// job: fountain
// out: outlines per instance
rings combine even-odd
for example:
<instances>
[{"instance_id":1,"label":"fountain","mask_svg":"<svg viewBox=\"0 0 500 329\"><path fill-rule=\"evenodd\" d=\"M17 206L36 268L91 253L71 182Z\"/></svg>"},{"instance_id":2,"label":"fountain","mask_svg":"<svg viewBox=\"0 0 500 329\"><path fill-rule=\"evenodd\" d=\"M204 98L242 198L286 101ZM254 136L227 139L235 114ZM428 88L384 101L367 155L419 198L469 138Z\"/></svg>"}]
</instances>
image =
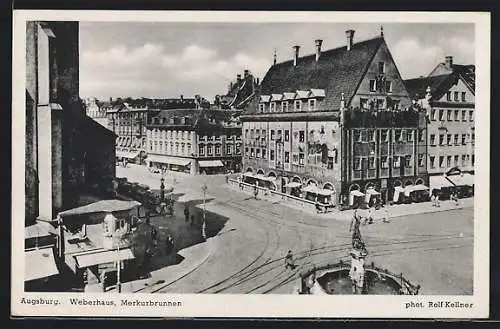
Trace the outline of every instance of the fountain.
<instances>
[{"instance_id":1,"label":"fountain","mask_svg":"<svg viewBox=\"0 0 500 329\"><path fill-rule=\"evenodd\" d=\"M337 295L352 294L375 295L417 295L420 289L420 285L414 285L405 278L402 273L398 274L393 273L386 269L377 267L373 261L366 267L365 262L368 252L362 239L356 220L353 220L354 226L352 244L352 248L350 252L350 262L339 261L338 263L319 266L313 266L302 271L299 276L299 281L294 293L302 294Z\"/></svg>"}]
</instances>

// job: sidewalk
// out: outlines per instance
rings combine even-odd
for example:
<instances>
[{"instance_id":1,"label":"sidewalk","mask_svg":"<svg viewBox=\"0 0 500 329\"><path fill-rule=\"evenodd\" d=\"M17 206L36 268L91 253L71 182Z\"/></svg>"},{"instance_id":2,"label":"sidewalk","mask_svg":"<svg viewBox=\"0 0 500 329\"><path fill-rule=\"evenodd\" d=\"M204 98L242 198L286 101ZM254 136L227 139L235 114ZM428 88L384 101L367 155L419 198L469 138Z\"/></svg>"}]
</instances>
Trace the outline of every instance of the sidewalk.
<instances>
[{"instance_id":1,"label":"sidewalk","mask_svg":"<svg viewBox=\"0 0 500 329\"><path fill-rule=\"evenodd\" d=\"M459 206L456 206L455 203L448 200L441 201L440 207L433 207L430 201L428 202L405 204L401 204L388 206L389 215L390 219L404 216L438 212L466 208L472 208L474 205L474 197L469 198L460 199ZM278 204L301 211L306 212L318 218L337 220L351 220L354 210L346 210L342 211L335 209L325 214L317 214L313 205L300 205L289 200L284 200L278 197L265 196L260 193L258 197L261 200ZM253 196L253 192L246 190L242 190L232 184L226 184L226 187L238 192ZM374 220L381 220L383 216L382 210L375 210L373 217ZM358 210L359 214L363 217L367 215L368 210Z\"/></svg>"}]
</instances>

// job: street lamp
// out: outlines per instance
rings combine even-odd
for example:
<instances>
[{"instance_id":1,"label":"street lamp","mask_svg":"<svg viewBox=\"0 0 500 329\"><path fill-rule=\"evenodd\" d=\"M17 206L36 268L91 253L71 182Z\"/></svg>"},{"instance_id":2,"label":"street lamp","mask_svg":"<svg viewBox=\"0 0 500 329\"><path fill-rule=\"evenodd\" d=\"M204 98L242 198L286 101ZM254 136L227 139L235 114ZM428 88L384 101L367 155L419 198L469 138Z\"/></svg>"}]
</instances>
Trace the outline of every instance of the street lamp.
<instances>
[{"instance_id":1,"label":"street lamp","mask_svg":"<svg viewBox=\"0 0 500 329\"><path fill-rule=\"evenodd\" d=\"M208 188L206 184L206 182L204 182L201 188L203 193L203 214L202 231L202 235L205 240L206 238L206 192Z\"/></svg>"},{"instance_id":2,"label":"street lamp","mask_svg":"<svg viewBox=\"0 0 500 329\"><path fill-rule=\"evenodd\" d=\"M164 178L162 177L160 181L161 182L160 187L160 197L162 202L164 201L165 197L165 191Z\"/></svg>"}]
</instances>

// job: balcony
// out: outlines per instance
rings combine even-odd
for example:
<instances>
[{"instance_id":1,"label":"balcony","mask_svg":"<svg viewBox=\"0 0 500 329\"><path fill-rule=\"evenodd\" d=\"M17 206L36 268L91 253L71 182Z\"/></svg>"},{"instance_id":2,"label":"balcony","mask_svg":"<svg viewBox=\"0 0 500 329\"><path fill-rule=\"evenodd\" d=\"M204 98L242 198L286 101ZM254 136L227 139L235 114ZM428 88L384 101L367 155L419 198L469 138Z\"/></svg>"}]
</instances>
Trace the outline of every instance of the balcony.
<instances>
[{"instance_id":1,"label":"balcony","mask_svg":"<svg viewBox=\"0 0 500 329\"><path fill-rule=\"evenodd\" d=\"M344 124L346 128L356 128L363 127L361 128L382 127L417 127L421 121L420 118L425 116L425 113L412 110L404 111L378 111L354 109L345 110L344 115Z\"/></svg>"}]
</instances>

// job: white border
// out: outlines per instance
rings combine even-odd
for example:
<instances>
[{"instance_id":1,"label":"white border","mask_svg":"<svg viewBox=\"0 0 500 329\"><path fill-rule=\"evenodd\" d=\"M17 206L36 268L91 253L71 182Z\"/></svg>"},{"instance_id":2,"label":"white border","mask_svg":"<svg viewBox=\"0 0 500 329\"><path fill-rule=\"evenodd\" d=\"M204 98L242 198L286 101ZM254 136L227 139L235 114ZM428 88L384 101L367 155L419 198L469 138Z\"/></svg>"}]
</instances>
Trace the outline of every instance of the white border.
<instances>
[{"instance_id":1,"label":"white border","mask_svg":"<svg viewBox=\"0 0 500 329\"><path fill-rule=\"evenodd\" d=\"M490 14L465 12L455 13L433 12L257 12L171 11L167 12L127 11L43 11L15 10L13 16L13 82L12 169L12 267L11 314L17 316L150 317L271 317L414 318L487 318L489 313L489 198L490 49ZM27 20L127 21L142 22L150 21L179 22L327 22L426 23L476 23L476 113L475 117L476 131L476 163L475 192L474 291L473 296L367 296L253 295L198 295L192 294L170 295L124 295L131 299L158 301L182 301L182 307L163 308L71 306L68 298L79 297L90 299L114 300L120 306L120 296L99 294L24 293L24 266L24 169L24 142L25 112L25 45L26 35L25 28ZM442 309L422 308L405 309L405 302L425 302L442 300L474 303L473 309ZM22 298L54 298L60 301L61 305L39 305L35 306L19 303Z\"/></svg>"}]
</instances>

